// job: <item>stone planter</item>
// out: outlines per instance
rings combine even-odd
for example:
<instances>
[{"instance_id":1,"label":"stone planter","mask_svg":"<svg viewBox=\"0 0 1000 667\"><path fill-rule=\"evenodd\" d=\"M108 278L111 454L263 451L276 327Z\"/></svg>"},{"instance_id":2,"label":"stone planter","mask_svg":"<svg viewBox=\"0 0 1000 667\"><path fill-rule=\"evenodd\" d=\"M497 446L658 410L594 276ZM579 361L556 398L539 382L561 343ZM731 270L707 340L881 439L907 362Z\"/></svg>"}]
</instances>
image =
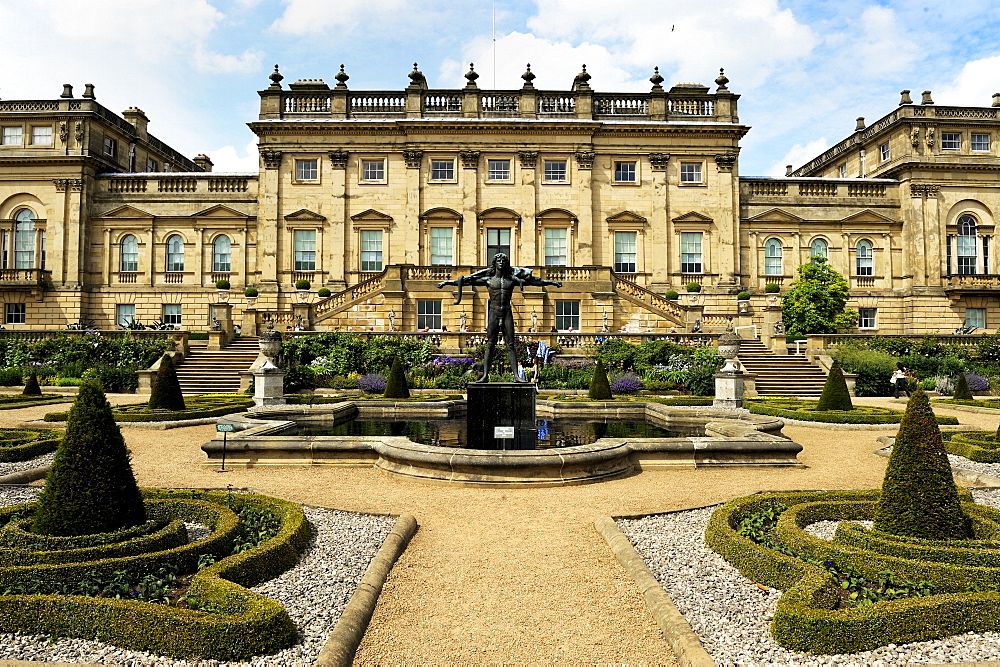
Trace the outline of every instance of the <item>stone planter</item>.
<instances>
[{"instance_id":1,"label":"stone planter","mask_svg":"<svg viewBox=\"0 0 1000 667\"><path fill-rule=\"evenodd\" d=\"M701 304L701 300L702 296L700 292L690 292L685 294L688 301L689 305L696 306Z\"/></svg>"},{"instance_id":2,"label":"stone planter","mask_svg":"<svg viewBox=\"0 0 1000 667\"><path fill-rule=\"evenodd\" d=\"M776 293L770 293L766 295L767 301L769 306L775 307L780 305L780 295Z\"/></svg>"},{"instance_id":3,"label":"stone planter","mask_svg":"<svg viewBox=\"0 0 1000 667\"><path fill-rule=\"evenodd\" d=\"M245 297L246 301L246 304L248 309L253 308L258 297Z\"/></svg>"},{"instance_id":4,"label":"stone planter","mask_svg":"<svg viewBox=\"0 0 1000 667\"><path fill-rule=\"evenodd\" d=\"M310 293L309 290L297 290L298 302L300 303L304 303L308 302L309 297Z\"/></svg>"},{"instance_id":5,"label":"stone planter","mask_svg":"<svg viewBox=\"0 0 1000 667\"><path fill-rule=\"evenodd\" d=\"M750 300L739 300L737 302L738 308L738 312L742 314L749 313L750 311Z\"/></svg>"},{"instance_id":6,"label":"stone planter","mask_svg":"<svg viewBox=\"0 0 1000 667\"><path fill-rule=\"evenodd\" d=\"M227 303L230 298L230 294L231 294L229 290L217 290L218 302L223 303Z\"/></svg>"}]
</instances>

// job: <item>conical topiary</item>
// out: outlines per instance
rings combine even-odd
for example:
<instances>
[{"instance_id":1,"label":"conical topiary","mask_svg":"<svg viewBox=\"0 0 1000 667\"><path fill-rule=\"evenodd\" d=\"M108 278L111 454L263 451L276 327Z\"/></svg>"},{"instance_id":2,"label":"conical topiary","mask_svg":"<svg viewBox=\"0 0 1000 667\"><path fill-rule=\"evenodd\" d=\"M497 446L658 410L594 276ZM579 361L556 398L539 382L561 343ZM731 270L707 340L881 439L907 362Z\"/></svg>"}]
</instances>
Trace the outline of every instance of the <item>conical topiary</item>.
<instances>
[{"instance_id":1,"label":"conical topiary","mask_svg":"<svg viewBox=\"0 0 1000 667\"><path fill-rule=\"evenodd\" d=\"M962 511L950 464L943 446L940 432L927 396L922 390L916 389L912 394L897 434L885 475L881 496L874 518L874 529L896 535L928 539L963 539L970 536L970 522Z\"/></svg>"},{"instance_id":2,"label":"conical topiary","mask_svg":"<svg viewBox=\"0 0 1000 667\"><path fill-rule=\"evenodd\" d=\"M957 400L974 400L974 397L969 387L967 379L964 373L959 373L956 383L953 398Z\"/></svg>"},{"instance_id":3,"label":"conical topiary","mask_svg":"<svg viewBox=\"0 0 1000 667\"><path fill-rule=\"evenodd\" d=\"M403 367L398 357L394 357L389 376L386 383L386 387L384 393L384 398L409 398L410 396L408 385Z\"/></svg>"},{"instance_id":4,"label":"conical topiary","mask_svg":"<svg viewBox=\"0 0 1000 667\"><path fill-rule=\"evenodd\" d=\"M613 397L605 367L602 361L598 359L592 378L588 393L588 397L592 400L607 400Z\"/></svg>"},{"instance_id":5,"label":"conical topiary","mask_svg":"<svg viewBox=\"0 0 1000 667\"><path fill-rule=\"evenodd\" d=\"M186 406L176 373L176 368L170 355L166 353L161 359L159 368L151 389L151 393L148 403L149 409L160 409L174 411L184 410Z\"/></svg>"},{"instance_id":6,"label":"conical topiary","mask_svg":"<svg viewBox=\"0 0 1000 667\"><path fill-rule=\"evenodd\" d=\"M854 408L843 372L838 362L834 362L826 379L822 393L817 405L817 410L837 410L848 411Z\"/></svg>"},{"instance_id":7,"label":"conical topiary","mask_svg":"<svg viewBox=\"0 0 1000 667\"><path fill-rule=\"evenodd\" d=\"M65 536L107 532L141 524L146 521L145 508L130 465L129 455L119 428L112 415L111 407L99 385L93 381L84 381L68 417L66 432L58 448L37 505L31 530L39 534Z\"/></svg>"},{"instance_id":8,"label":"conical topiary","mask_svg":"<svg viewBox=\"0 0 1000 667\"><path fill-rule=\"evenodd\" d=\"M28 396L40 396L42 392L38 382L36 370L32 370L27 381L26 382L22 394Z\"/></svg>"}]
</instances>

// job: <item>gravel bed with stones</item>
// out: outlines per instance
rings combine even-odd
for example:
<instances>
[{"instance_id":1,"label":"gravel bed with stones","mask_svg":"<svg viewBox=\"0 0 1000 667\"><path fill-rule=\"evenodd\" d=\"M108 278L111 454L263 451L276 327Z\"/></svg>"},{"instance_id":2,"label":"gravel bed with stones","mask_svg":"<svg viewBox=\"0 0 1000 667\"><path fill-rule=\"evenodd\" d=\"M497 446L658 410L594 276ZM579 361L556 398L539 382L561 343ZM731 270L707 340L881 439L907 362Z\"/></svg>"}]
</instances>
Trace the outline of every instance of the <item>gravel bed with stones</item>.
<instances>
[{"instance_id":1,"label":"gravel bed with stones","mask_svg":"<svg viewBox=\"0 0 1000 667\"><path fill-rule=\"evenodd\" d=\"M0 477L41 467L52 463L54 456L54 452L50 452L27 460L15 462L0 462Z\"/></svg>"},{"instance_id":2,"label":"gravel bed with stones","mask_svg":"<svg viewBox=\"0 0 1000 667\"><path fill-rule=\"evenodd\" d=\"M986 463L973 461L964 457L952 454L947 454L950 463L952 467L984 475L996 477L1000 477L1000 463ZM890 445L883 449L887 456L892 452L893 447Z\"/></svg>"},{"instance_id":3,"label":"gravel bed with stones","mask_svg":"<svg viewBox=\"0 0 1000 667\"><path fill-rule=\"evenodd\" d=\"M857 667L1000 660L1000 633L966 634L936 640L886 646L872 651L824 656L789 651L775 643L769 632L769 624L782 591L762 590L706 546L702 538L709 519L716 506L634 519L620 519L617 523L696 633L711 656L719 665L848 665ZM1000 508L1000 490L974 491L976 502ZM813 528L814 534L831 536L837 522L822 522Z\"/></svg>"},{"instance_id":4,"label":"gravel bed with stones","mask_svg":"<svg viewBox=\"0 0 1000 667\"><path fill-rule=\"evenodd\" d=\"M320 508L305 507L304 511L314 530L314 537L298 565L281 575L252 589L283 604L301 633L301 643L273 655L257 657L247 663L225 663L214 661L187 662L146 653L126 650L91 640L63 639L50 643L49 637L0 633L0 660L21 659L44 661L109 663L133 666L148 665L191 665L219 667L230 664L305 666L314 662L371 560L392 528L395 520L389 516L360 514ZM33 501L37 496L38 488L0 486L0 506ZM191 526L193 534L199 529Z\"/></svg>"}]
</instances>

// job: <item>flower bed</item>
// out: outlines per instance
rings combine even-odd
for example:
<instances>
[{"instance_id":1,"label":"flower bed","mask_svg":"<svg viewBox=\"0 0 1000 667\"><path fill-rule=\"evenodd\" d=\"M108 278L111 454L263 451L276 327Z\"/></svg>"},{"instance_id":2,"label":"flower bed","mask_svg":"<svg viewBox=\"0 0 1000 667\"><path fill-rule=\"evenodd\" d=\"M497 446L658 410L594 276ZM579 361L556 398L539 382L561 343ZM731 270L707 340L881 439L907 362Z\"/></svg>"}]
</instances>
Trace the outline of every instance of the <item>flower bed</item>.
<instances>
[{"instance_id":1,"label":"flower bed","mask_svg":"<svg viewBox=\"0 0 1000 667\"><path fill-rule=\"evenodd\" d=\"M255 404L252 397L245 394L205 394L185 398L186 409L177 411L154 409L150 410L146 403L113 407L112 413L116 422L144 422L175 421L208 418L244 411ZM67 420L68 412L55 412L44 415L44 422L61 422Z\"/></svg>"},{"instance_id":2,"label":"flower bed","mask_svg":"<svg viewBox=\"0 0 1000 667\"><path fill-rule=\"evenodd\" d=\"M22 428L6 428L0 430L0 463L8 463L28 460L56 450L64 432L56 429Z\"/></svg>"},{"instance_id":3,"label":"flower bed","mask_svg":"<svg viewBox=\"0 0 1000 667\"><path fill-rule=\"evenodd\" d=\"M828 423L857 424L895 424L901 421L904 413L901 411L871 406L857 406L849 411L827 410L820 411L816 409L818 401L786 398L766 398L762 399L747 399L743 406L753 413L790 419ZM955 425L959 423L957 418L948 416L936 416L937 423L944 425Z\"/></svg>"},{"instance_id":4,"label":"flower bed","mask_svg":"<svg viewBox=\"0 0 1000 667\"><path fill-rule=\"evenodd\" d=\"M293 405L309 405L332 404L353 401L377 402L381 401L396 402L434 402L463 399L462 395L454 394L416 394L406 398L387 399L383 395L367 394L347 394L334 396L311 394L285 394L286 403Z\"/></svg>"}]
</instances>

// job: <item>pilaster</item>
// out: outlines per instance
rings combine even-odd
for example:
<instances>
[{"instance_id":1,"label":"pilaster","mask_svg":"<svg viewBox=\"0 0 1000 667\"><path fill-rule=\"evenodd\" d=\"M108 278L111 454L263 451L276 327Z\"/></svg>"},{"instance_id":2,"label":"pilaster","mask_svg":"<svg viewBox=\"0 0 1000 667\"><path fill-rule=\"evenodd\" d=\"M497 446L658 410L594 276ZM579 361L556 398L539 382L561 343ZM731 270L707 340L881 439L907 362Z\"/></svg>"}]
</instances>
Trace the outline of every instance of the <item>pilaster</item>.
<instances>
[{"instance_id":1,"label":"pilaster","mask_svg":"<svg viewBox=\"0 0 1000 667\"><path fill-rule=\"evenodd\" d=\"M537 185L536 170L538 155L538 150L522 150L518 151L521 189L520 199L522 222L517 238L513 242L519 249L512 248L512 254L516 255L511 261L517 265L535 265L543 263L543 258L539 258L538 244L537 199Z\"/></svg>"},{"instance_id":2,"label":"pilaster","mask_svg":"<svg viewBox=\"0 0 1000 667\"><path fill-rule=\"evenodd\" d=\"M281 193L281 167L282 157L280 152L272 149L261 149L261 156L265 167L259 178L260 186L258 240L258 259L257 264L262 283L278 283L277 265L279 227L281 223L279 205Z\"/></svg>"},{"instance_id":3,"label":"pilaster","mask_svg":"<svg viewBox=\"0 0 1000 667\"><path fill-rule=\"evenodd\" d=\"M402 243L403 248L398 248L398 243L390 241L390 252L393 258L387 263L402 263L419 265L420 234L421 224L420 216L423 210L422 201L422 185L421 170L423 150L408 149L403 151L406 165L405 183L406 191L406 214L404 224ZM393 225L397 232L400 227Z\"/></svg>"}]
</instances>

